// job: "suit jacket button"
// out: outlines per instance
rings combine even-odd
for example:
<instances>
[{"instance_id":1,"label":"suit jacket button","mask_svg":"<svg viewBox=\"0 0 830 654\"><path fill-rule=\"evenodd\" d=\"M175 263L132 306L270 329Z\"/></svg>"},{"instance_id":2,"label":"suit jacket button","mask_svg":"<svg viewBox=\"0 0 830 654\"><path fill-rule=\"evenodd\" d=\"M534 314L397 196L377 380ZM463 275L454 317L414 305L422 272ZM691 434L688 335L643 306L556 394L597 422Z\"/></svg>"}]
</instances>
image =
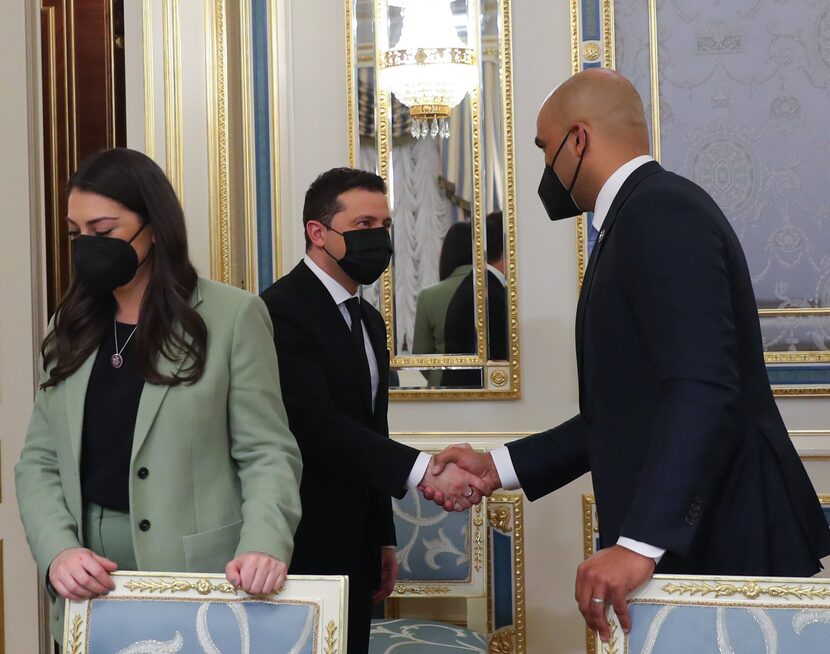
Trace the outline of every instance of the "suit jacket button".
<instances>
[{"instance_id":1,"label":"suit jacket button","mask_svg":"<svg viewBox=\"0 0 830 654\"><path fill-rule=\"evenodd\" d=\"M138 469L137 474L140 479L145 479L148 477L149 473L148 469L146 467L142 467Z\"/></svg>"},{"instance_id":2,"label":"suit jacket button","mask_svg":"<svg viewBox=\"0 0 830 654\"><path fill-rule=\"evenodd\" d=\"M149 530L151 526L150 520L144 519L139 523L139 526L140 530L145 532Z\"/></svg>"}]
</instances>

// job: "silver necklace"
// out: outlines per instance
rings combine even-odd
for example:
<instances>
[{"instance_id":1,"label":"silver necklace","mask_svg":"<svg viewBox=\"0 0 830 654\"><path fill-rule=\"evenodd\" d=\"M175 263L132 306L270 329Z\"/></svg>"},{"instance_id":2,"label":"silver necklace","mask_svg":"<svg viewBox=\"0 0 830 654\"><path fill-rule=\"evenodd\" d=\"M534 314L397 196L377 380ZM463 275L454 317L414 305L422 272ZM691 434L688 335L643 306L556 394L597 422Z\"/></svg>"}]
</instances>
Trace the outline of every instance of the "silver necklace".
<instances>
[{"instance_id":1,"label":"silver necklace","mask_svg":"<svg viewBox=\"0 0 830 654\"><path fill-rule=\"evenodd\" d=\"M118 340L116 322L115 319L113 322L116 352L111 357L111 363L112 367L118 369L122 367L124 361L122 355L122 353L132 337L135 333L138 325L135 326L121 348L118 347Z\"/></svg>"}]
</instances>

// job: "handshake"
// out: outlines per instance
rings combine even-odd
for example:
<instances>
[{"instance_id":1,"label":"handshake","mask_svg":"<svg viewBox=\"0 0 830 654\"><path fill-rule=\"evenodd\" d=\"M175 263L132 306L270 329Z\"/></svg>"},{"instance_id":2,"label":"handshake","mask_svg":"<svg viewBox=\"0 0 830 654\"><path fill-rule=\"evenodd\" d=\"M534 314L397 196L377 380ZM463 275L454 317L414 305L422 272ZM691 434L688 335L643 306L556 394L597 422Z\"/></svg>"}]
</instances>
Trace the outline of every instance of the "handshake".
<instances>
[{"instance_id":1,"label":"handshake","mask_svg":"<svg viewBox=\"0 0 830 654\"><path fill-rule=\"evenodd\" d=\"M491 455L486 452L476 452L467 444L452 445L432 457L425 474L418 488L425 498L434 502L448 511L463 511L480 502L483 496L488 496L501 487L502 483Z\"/></svg>"}]
</instances>

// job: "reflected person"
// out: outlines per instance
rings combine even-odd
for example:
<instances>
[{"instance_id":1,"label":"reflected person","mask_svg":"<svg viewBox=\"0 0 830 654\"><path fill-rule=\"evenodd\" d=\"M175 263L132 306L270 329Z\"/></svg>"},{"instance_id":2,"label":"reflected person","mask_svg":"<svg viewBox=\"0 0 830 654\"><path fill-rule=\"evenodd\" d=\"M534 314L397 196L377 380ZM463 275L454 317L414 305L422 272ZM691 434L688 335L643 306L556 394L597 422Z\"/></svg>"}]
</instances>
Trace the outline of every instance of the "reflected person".
<instances>
[{"instance_id":1,"label":"reflected person","mask_svg":"<svg viewBox=\"0 0 830 654\"><path fill-rule=\"evenodd\" d=\"M490 361L504 361L508 360L507 331L507 305L503 226L503 215L500 210L488 214L485 220L487 256L487 269L485 295L487 302L487 356ZM474 272L470 272L458 286L448 306L445 322L445 343L447 354L474 354L477 349L476 317L474 295ZM443 370L442 386L482 388L482 373L479 368Z\"/></svg>"},{"instance_id":2,"label":"reflected person","mask_svg":"<svg viewBox=\"0 0 830 654\"><path fill-rule=\"evenodd\" d=\"M15 470L17 495L26 536L52 602L50 628L60 641L64 599L82 600L112 590L111 571L122 570L225 573L231 584L253 594L269 593L283 586L292 552L293 533L300 519L300 455L283 407L268 314L262 301L250 293L198 277L189 259L184 217L174 190L158 165L140 152L112 148L86 159L68 182L68 222L75 272L42 344L43 372L23 450Z\"/></svg>"},{"instance_id":3,"label":"reflected person","mask_svg":"<svg viewBox=\"0 0 830 654\"><path fill-rule=\"evenodd\" d=\"M814 489L789 436L770 388L752 282L742 247L726 216L703 188L664 169L649 156L649 136L642 102L633 85L615 71L593 69L576 74L549 95L538 114L536 143L544 152L545 168L539 191L546 212L553 221L591 211L598 238L588 263L576 313L576 339L580 412L563 424L482 455L459 446L436 459L455 462L489 479L492 487L521 487L532 501L591 471L602 547L578 567L575 597L589 627L608 640L607 605L612 605L626 631L631 628L625 596L650 579L653 573L808 577L821 569L820 559L830 553L830 532Z\"/></svg>"},{"instance_id":4,"label":"reflected person","mask_svg":"<svg viewBox=\"0 0 830 654\"><path fill-rule=\"evenodd\" d=\"M294 269L261 294L271 314L280 374L289 423L298 440L304 465L301 488L302 518L296 534L291 573L349 575L349 620L348 651L353 654L367 652L372 602L380 602L392 592L397 575L396 541L390 497L400 498L421 482L435 484L450 496L457 511L480 501L480 480L454 466L436 479L430 474L430 456L390 438L387 419L389 362L385 324L379 312L359 296L359 286L375 282L389 265L392 249L390 236L391 220L384 181L374 173L348 168L336 168L319 175L307 190L302 214L307 253Z\"/></svg>"},{"instance_id":5,"label":"reflected person","mask_svg":"<svg viewBox=\"0 0 830 654\"><path fill-rule=\"evenodd\" d=\"M417 355L434 354L442 354L446 352L444 329L447 309L452 298L459 285L472 270L472 232L470 222L460 221L452 224L447 231L442 246L439 261L439 282L426 287L418 294L415 319L412 353ZM442 370L424 370L423 373L430 387L440 386Z\"/></svg>"}]
</instances>

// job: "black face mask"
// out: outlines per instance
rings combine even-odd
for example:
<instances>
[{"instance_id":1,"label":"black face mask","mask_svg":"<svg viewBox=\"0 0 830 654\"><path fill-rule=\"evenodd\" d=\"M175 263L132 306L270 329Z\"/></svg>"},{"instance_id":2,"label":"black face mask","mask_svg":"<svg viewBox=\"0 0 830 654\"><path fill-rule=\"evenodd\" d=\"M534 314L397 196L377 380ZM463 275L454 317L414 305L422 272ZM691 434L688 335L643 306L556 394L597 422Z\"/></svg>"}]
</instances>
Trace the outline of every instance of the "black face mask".
<instances>
[{"instance_id":1,"label":"black face mask","mask_svg":"<svg viewBox=\"0 0 830 654\"><path fill-rule=\"evenodd\" d=\"M344 237L346 249L345 255L341 259L337 259L325 250L339 265L344 272L352 279L362 285L372 284L377 280L388 266L393 252L392 242L387 228L383 227L368 229L358 229L340 232L331 227L325 227Z\"/></svg>"},{"instance_id":2,"label":"black face mask","mask_svg":"<svg viewBox=\"0 0 830 654\"><path fill-rule=\"evenodd\" d=\"M129 241L113 237L79 235L72 240L74 267L81 284L89 295L100 297L112 293L115 289L128 283L133 279L140 265L136 252L130 244L147 225L146 221Z\"/></svg>"},{"instance_id":3,"label":"black face mask","mask_svg":"<svg viewBox=\"0 0 830 654\"><path fill-rule=\"evenodd\" d=\"M574 201L571 193L577 180L587 146L587 140L570 186L566 187L559 178L553 167L570 134L570 131L564 138L557 151L551 164L546 166L538 191L544 207L550 219L554 221L579 215L581 211Z\"/></svg>"}]
</instances>

